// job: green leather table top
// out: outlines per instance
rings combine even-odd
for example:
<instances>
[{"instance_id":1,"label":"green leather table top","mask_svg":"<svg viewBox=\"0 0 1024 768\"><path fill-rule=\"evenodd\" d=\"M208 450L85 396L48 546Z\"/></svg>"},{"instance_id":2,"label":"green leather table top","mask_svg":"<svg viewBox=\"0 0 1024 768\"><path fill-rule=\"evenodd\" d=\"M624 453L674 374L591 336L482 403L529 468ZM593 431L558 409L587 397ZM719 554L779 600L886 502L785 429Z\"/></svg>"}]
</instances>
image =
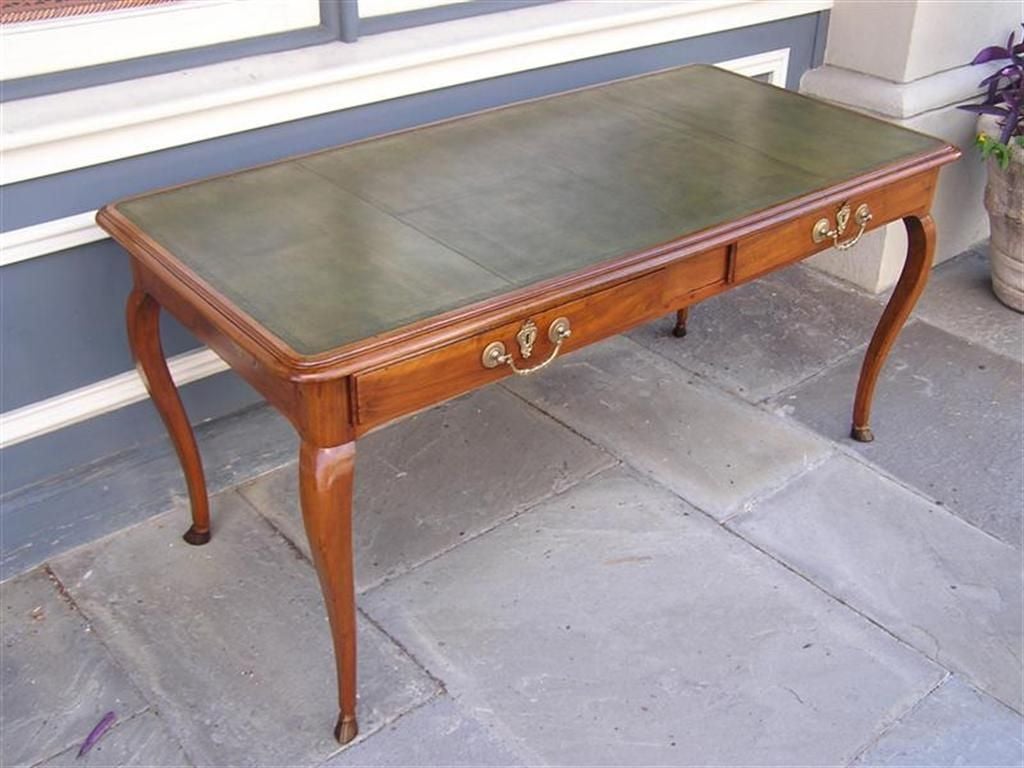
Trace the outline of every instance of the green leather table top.
<instances>
[{"instance_id":1,"label":"green leather table top","mask_svg":"<svg viewBox=\"0 0 1024 768\"><path fill-rule=\"evenodd\" d=\"M878 168L943 147L944 142L710 67L694 66L592 88L290 160L118 203L117 209L196 274L300 354L313 355L517 288L662 243L833 185Z\"/></svg>"}]
</instances>

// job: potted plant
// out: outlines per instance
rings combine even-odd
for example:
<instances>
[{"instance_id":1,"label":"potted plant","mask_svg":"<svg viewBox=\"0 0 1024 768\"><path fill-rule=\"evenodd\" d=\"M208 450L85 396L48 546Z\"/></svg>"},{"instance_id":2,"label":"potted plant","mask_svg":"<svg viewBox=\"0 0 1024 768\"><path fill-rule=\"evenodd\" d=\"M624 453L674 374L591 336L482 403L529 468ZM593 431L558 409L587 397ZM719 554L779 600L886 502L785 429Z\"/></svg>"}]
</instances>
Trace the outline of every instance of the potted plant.
<instances>
[{"instance_id":1,"label":"potted plant","mask_svg":"<svg viewBox=\"0 0 1024 768\"><path fill-rule=\"evenodd\" d=\"M1002 303L1024 313L1024 185L1024 41L1015 45L1015 32L1011 34L1005 46L990 46L982 49L971 63L976 65L996 61L1008 62L979 83L986 91L982 102L959 107L979 115L976 144L989 171L984 203L990 219L990 254L993 290Z\"/></svg>"}]
</instances>

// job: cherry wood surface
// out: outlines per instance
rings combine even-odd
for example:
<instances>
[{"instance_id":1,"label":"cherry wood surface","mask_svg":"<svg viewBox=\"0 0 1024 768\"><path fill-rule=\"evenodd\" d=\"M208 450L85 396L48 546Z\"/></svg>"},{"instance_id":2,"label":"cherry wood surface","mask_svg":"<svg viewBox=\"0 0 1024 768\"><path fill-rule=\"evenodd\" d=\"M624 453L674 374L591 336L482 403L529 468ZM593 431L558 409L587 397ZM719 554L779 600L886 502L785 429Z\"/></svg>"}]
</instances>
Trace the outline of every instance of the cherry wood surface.
<instances>
[{"instance_id":1,"label":"cherry wood surface","mask_svg":"<svg viewBox=\"0 0 1024 768\"><path fill-rule=\"evenodd\" d=\"M357 654L355 596L351 522L355 450L353 442L329 448L322 448L303 441L299 451L300 497L304 524L325 602L334 645L340 711L335 728L335 737L343 744L357 736L356 701L357 694L356 681Z\"/></svg>"},{"instance_id":2,"label":"cherry wood surface","mask_svg":"<svg viewBox=\"0 0 1024 768\"><path fill-rule=\"evenodd\" d=\"M210 539L210 514L203 467L192 429L168 368L160 339L159 324L160 305L148 294L136 289L129 294L126 306L126 321L130 346L140 375L170 435L186 477L193 520L193 524L185 534L185 540L192 544L204 544Z\"/></svg>"},{"instance_id":3,"label":"cherry wood surface","mask_svg":"<svg viewBox=\"0 0 1024 768\"><path fill-rule=\"evenodd\" d=\"M935 245L935 225L930 215L904 217L908 238L908 252L901 275L873 335L863 362L855 398L851 437L862 442L872 442L874 437L869 424L871 407L877 379L885 360L901 329L925 286L933 262Z\"/></svg>"},{"instance_id":4,"label":"cherry wood surface","mask_svg":"<svg viewBox=\"0 0 1024 768\"><path fill-rule=\"evenodd\" d=\"M924 286L934 253L934 227L929 213L940 167L960 157L957 149L939 140L709 67L695 65L516 105L142 196L103 207L96 220L131 254L134 284L127 306L128 333L137 364L180 457L192 504L193 523L185 540L202 545L211 535L205 484L196 444L159 344L159 309L172 313L290 420L300 436L299 483L303 516L330 621L337 665L339 708L335 734L344 743L357 735L355 611L351 527L355 439L384 423L513 374L511 365L484 366L487 345L500 341L519 370L535 367L661 315L676 313L675 336L685 335L688 306L829 248L834 241L811 236L819 218L834 226L841 209L869 205L872 215L865 232L902 218L908 232L908 260L868 347L855 396L852 437L873 440L869 419L875 385L886 356ZM517 338L529 320L538 328L532 353L525 356ZM559 317L571 323L571 334L556 344L547 331ZM860 228L852 219L838 240L851 241Z\"/></svg>"}]
</instances>

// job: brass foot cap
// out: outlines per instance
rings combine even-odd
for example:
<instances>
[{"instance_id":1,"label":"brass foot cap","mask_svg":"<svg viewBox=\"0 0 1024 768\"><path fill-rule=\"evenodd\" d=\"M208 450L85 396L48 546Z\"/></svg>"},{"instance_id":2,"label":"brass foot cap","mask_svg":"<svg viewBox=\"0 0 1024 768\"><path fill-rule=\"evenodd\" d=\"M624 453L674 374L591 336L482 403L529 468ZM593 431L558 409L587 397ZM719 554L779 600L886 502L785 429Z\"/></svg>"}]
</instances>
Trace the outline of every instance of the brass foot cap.
<instances>
[{"instance_id":1,"label":"brass foot cap","mask_svg":"<svg viewBox=\"0 0 1024 768\"><path fill-rule=\"evenodd\" d=\"M680 338L687 336L687 328L684 326L676 326L672 332L673 336Z\"/></svg>"},{"instance_id":2,"label":"brass foot cap","mask_svg":"<svg viewBox=\"0 0 1024 768\"><path fill-rule=\"evenodd\" d=\"M355 716L340 716L335 729L334 734L337 741L341 744L346 744L352 741L358 733L358 726Z\"/></svg>"},{"instance_id":3,"label":"brass foot cap","mask_svg":"<svg viewBox=\"0 0 1024 768\"><path fill-rule=\"evenodd\" d=\"M851 437L857 441L866 443L871 442L875 439L872 430L867 426L861 427L853 426L851 430Z\"/></svg>"},{"instance_id":4,"label":"brass foot cap","mask_svg":"<svg viewBox=\"0 0 1024 768\"><path fill-rule=\"evenodd\" d=\"M183 536L184 541L193 546L200 546L209 542L211 537L211 533L209 530L205 531L197 531L195 526L191 526Z\"/></svg>"}]
</instances>

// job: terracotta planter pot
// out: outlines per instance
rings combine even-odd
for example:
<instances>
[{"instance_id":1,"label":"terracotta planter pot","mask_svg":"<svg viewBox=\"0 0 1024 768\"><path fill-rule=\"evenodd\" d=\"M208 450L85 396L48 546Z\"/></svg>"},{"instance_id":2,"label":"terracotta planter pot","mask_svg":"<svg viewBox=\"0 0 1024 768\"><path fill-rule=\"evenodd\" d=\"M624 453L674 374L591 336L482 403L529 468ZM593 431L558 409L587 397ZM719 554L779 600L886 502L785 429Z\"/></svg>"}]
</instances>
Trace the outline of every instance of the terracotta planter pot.
<instances>
[{"instance_id":1,"label":"terracotta planter pot","mask_svg":"<svg viewBox=\"0 0 1024 768\"><path fill-rule=\"evenodd\" d=\"M990 261L993 289L997 297L1006 305L1020 312L1024 312L1024 148L1011 140L1012 153L1010 163L1004 171L994 159L987 160L988 178L984 199L990 222ZM980 121L979 128L990 136L998 136L998 132Z\"/></svg>"}]
</instances>

